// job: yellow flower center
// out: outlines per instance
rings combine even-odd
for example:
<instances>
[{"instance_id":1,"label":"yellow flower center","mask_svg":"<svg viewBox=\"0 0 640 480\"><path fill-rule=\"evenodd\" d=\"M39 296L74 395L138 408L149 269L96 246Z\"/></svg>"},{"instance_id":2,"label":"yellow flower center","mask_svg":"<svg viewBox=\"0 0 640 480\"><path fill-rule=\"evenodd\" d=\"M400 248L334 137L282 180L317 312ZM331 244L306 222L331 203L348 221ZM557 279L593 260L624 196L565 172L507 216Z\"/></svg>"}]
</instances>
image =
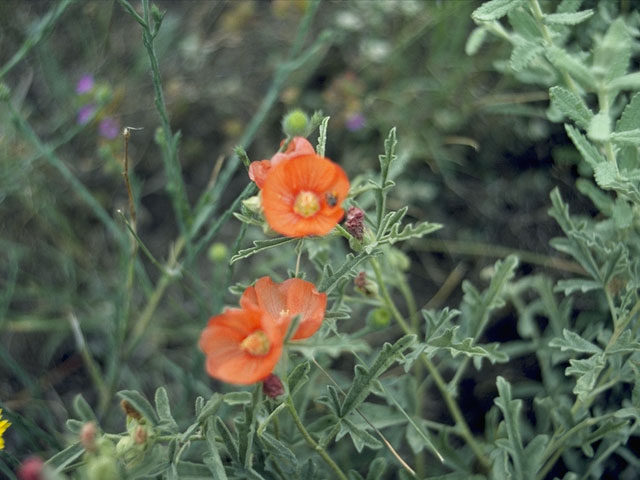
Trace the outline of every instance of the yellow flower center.
<instances>
[{"instance_id":1,"label":"yellow flower center","mask_svg":"<svg viewBox=\"0 0 640 480\"><path fill-rule=\"evenodd\" d=\"M295 200L293 208L294 212L303 217L310 217L317 213L320 208L320 202L318 197L315 193L308 191L300 191Z\"/></svg>"},{"instance_id":2,"label":"yellow flower center","mask_svg":"<svg viewBox=\"0 0 640 480\"><path fill-rule=\"evenodd\" d=\"M261 330L256 330L245 338L240 344L240 348L251 355L258 356L264 356L268 354L270 349L270 342L266 334Z\"/></svg>"}]
</instances>

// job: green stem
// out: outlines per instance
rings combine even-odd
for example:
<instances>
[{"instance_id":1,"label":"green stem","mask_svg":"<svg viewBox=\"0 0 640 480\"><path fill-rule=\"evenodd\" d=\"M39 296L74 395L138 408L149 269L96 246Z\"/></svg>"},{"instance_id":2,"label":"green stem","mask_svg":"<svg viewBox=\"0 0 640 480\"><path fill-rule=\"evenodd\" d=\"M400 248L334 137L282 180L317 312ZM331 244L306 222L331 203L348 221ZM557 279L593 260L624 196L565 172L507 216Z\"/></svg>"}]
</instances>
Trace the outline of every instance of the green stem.
<instances>
[{"instance_id":1,"label":"green stem","mask_svg":"<svg viewBox=\"0 0 640 480\"><path fill-rule=\"evenodd\" d=\"M107 391L107 387L103 381L101 372L88 349L78 321L76 317L73 313L69 313L69 323L74 334L77 346L90 377L97 389L101 397L104 397Z\"/></svg>"},{"instance_id":2,"label":"green stem","mask_svg":"<svg viewBox=\"0 0 640 480\"><path fill-rule=\"evenodd\" d=\"M142 23L143 43L146 49L150 64L155 96L155 105L160 117L164 139L163 151L164 165L167 177L167 189L171 198L178 225L183 236L186 232L186 223L189 212L189 206L177 152L178 138L173 135L162 88L162 82L154 46L154 39L158 32L151 32L151 15L148 0L142 0L144 25Z\"/></svg>"},{"instance_id":3,"label":"green stem","mask_svg":"<svg viewBox=\"0 0 640 480\"><path fill-rule=\"evenodd\" d=\"M622 321L614 327L614 331L606 347L605 351L609 350L616 342L633 318L637 315L640 310L640 300L634 306L630 312L626 315Z\"/></svg>"},{"instance_id":4,"label":"green stem","mask_svg":"<svg viewBox=\"0 0 640 480\"><path fill-rule=\"evenodd\" d=\"M490 468L490 463L483 450L474 437L456 401L450 393L446 383L430 359L424 353L421 357L423 363L429 372L441 394L462 436L468 444L484 468L487 472ZM404 318L395 305L384 283L381 269L379 264L376 259L371 259L370 262L375 273L377 282L384 302L391 312L402 329L407 334L415 333L408 325Z\"/></svg>"},{"instance_id":5,"label":"green stem","mask_svg":"<svg viewBox=\"0 0 640 480\"><path fill-rule=\"evenodd\" d=\"M184 237L179 237L173 252L172 256L164 270L164 272L143 311L138 319L130 338L131 338L124 353L125 358L129 356L144 334L166 289L177 275L173 273L177 265L177 260L185 245Z\"/></svg>"},{"instance_id":6,"label":"green stem","mask_svg":"<svg viewBox=\"0 0 640 480\"><path fill-rule=\"evenodd\" d=\"M554 44L551 34L544 21L544 16L538 0L530 0L531 9L546 43L550 45ZM570 74L563 68L559 68L559 70L568 87L573 91L571 92L578 94L578 89Z\"/></svg>"},{"instance_id":7,"label":"green stem","mask_svg":"<svg viewBox=\"0 0 640 480\"><path fill-rule=\"evenodd\" d=\"M340 480L348 480L348 478L340 468L327 453L311 436L303 424L295 408L292 398L290 396L286 402L289 411L296 426L309 446L320 455L327 464L334 472Z\"/></svg>"}]
</instances>

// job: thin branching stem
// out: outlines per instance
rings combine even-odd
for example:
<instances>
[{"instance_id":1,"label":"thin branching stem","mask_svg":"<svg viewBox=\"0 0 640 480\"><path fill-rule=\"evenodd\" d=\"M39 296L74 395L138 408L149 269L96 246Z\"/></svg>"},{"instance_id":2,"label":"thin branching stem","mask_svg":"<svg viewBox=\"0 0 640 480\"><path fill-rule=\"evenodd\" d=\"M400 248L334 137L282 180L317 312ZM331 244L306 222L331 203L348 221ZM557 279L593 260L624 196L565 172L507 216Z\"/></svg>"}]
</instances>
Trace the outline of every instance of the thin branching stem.
<instances>
[{"instance_id":1,"label":"thin branching stem","mask_svg":"<svg viewBox=\"0 0 640 480\"><path fill-rule=\"evenodd\" d=\"M321 457L333 471L340 480L348 480L348 478L345 474L329 455L324 448L321 447L313 438L307 430L300 418L291 397L286 400L287 407L297 428L309 446L312 449L321 456Z\"/></svg>"}]
</instances>

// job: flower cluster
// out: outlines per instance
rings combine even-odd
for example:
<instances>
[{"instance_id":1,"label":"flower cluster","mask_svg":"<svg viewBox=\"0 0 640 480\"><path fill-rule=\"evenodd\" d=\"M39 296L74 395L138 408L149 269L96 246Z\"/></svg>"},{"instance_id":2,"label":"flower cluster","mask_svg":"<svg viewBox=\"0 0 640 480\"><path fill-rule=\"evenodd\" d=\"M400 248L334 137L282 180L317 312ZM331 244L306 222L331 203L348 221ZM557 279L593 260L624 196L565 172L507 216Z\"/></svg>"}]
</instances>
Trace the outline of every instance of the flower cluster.
<instances>
[{"instance_id":1,"label":"flower cluster","mask_svg":"<svg viewBox=\"0 0 640 480\"><path fill-rule=\"evenodd\" d=\"M201 349L206 355L206 370L212 377L226 382L243 385L251 384L266 379L272 372L280 358L286 333L292 320L298 316L299 323L291 339L306 339L317 331L323 321L327 300L327 294L318 292L312 283L296 278L289 279L281 283L275 283L270 277L262 277L252 286L245 290L240 300L240 308L229 308L221 314L211 318L201 336L199 344Z\"/></svg>"},{"instance_id":2,"label":"flower cluster","mask_svg":"<svg viewBox=\"0 0 640 480\"><path fill-rule=\"evenodd\" d=\"M110 89L105 86L96 86L95 81L93 76L89 74L83 74L77 82L75 91L82 103L77 114L77 124L84 125L88 123L97 115L101 117L98 126L98 132L100 136L108 140L112 140L116 138L120 131L120 124L114 117L97 114L99 109L98 104L103 105L108 101L111 95Z\"/></svg>"},{"instance_id":3,"label":"flower cluster","mask_svg":"<svg viewBox=\"0 0 640 480\"><path fill-rule=\"evenodd\" d=\"M302 237L310 235L327 235L345 215L341 205L349 192L349 180L343 169L329 159L317 155L313 147L304 137L292 137L284 152L276 153L271 159L250 163L249 176L261 190L263 208L266 221L273 230L288 237Z\"/></svg>"}]
</instances>

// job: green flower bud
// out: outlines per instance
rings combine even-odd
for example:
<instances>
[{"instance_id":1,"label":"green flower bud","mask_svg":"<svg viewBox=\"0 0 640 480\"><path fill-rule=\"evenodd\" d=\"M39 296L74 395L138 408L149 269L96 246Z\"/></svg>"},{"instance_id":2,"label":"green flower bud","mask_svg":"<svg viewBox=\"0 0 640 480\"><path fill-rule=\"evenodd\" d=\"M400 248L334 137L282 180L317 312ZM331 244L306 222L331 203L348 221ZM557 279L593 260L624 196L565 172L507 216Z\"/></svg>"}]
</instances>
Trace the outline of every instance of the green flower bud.
<instances>
[{"instance_id":1,"label":"green flower bud","mask_svg":"<svg viewBox=\"0 0 640 480\"><path fill-rule=\"evenodd\" d=\"M283 131L288 137L301 136L306 136L309 123L309 119L306 113L299 109L295 109L287 114L282 121L282 127Z\"/></svg>"},{"instance_id":2,"label":"green flower bud","mask_svg":"<svg viewBox=\"0 0 640 480\"><path fill-rule=\"evenodd\" d=\"M408 271L410 267L411 262L409 257L403 252L396 248L392 248L389 252L388 260L391 266L400 271Z\"/></svg>"},{"instance_id":3,"label":"green flower bud","mask_svg":"<svg viewBox=\"0 0 640 480\"><path fill-rule=\"evenodd\" d=\"M208 258L213 262L217 263L226 261L229 253L229 249L225 244L220 242L216 242L209 247L208 254Z\"/></svg>"},{"instance_id":4,"label":"green flower bud","mask_svg":"<svg viewBox=\"0 0 640 480\"><path fill-rule=\"evenodd\" d=\"M243 206L249 211L253 213L259 214L262 212L262 208L261 199L259 195L254 196L242 201Z\"/></svg>"},{"instance_id":5,"label":"green flower bud","mask_svg":"<svg viewBox=\"0 0 640 480\"><path fill-rule=\"evenodd\" d=\"M121 478L115 459L104 456L93 457L88 460L86 469L87 473L87 478L94 480L117 480Z\"/></svg>"},{"instance_id":6,"label":"green flower bud","mask_svg":"<svg viewBox=\"0 0 640 480\"><path fill-rule=\"evenodd\" d=\"M166 145L166 138L163 131L162 127L157 127L156 131L155 132L154 139L157 145L161 147L167 146Z\"/></svg>"},{"instance_id":7,"label":"green flower bud","mask_svg":"<svg viewBox=\"0 0 640 480\"><path fill-rule=\"evenodd\" d=\"M382 308L378 308L369 313L367 318L367 322L370 327L377 329L382 329L387 327L390 323L391 317L391 313L386 309Z\"/></svg>"}]
</instances>

